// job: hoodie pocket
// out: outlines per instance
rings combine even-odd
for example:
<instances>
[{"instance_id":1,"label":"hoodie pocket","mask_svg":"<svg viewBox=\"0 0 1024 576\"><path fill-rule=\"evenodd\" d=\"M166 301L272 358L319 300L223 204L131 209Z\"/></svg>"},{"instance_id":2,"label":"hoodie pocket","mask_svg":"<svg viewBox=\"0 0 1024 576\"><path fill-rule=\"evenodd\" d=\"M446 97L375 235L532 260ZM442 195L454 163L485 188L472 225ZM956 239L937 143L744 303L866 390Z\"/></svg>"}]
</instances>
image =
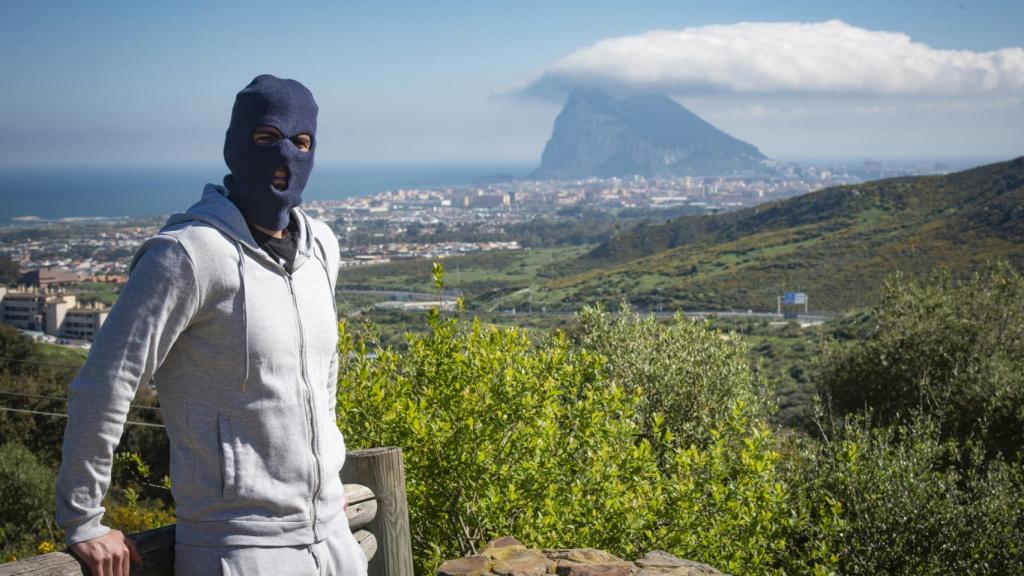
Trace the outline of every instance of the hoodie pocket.
<instances>
[{"instance_id":1,"label":"hoodie pocket","mask_svg":"<svg viewBox=\"0 0 1024 576\"><path fill-rule=\"evenodd\" d=\"M346 457L346 447L344 438L333 419L325 421L321 429L324 431L321 447L323 466L325 476L336 475L340 474L342 468Z\"/></svg>"},{"instance_id":2,"label":"hoodie pocket","mask_svg":"<svg viewBox=\"0 0 1024 576\"><path fill-rule=\"evenodd\" d=\"M237 451L235 447L235 438L233 433L230 418L218 413L218 428L222 485L222 500L234 500L237 495Z\"/></svg>"}]
</instances>

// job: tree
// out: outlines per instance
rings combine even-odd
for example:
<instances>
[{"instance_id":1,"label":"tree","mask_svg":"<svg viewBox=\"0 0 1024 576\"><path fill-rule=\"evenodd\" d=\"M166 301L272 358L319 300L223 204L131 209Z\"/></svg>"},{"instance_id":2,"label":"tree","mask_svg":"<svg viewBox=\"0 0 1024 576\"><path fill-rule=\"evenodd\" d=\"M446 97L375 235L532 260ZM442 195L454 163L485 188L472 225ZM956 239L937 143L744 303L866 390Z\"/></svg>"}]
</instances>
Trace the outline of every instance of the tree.
<instances>
[{"instance_id":1,"label":"tree","mask_svg":"<svg viewBox=\"0 0 1024 576\"><path fill-rule=\"evenodd\" d=\"M21 274L20 263L7 254L0 255L0 284L6 285L15 284L19 281Z\"/></svg>"},{"instance_id":2,"label":"tree","mask_svg":"<svg viewBox=\"0 0 1024 576\"><path fill-rule=\"evenodd\" d=\"M12 326L3 324L0 328L0 374L22 375L37 372L38 368L30 363L35 354L35 346L29 338L19 333L17 329Z\"/></svg>"}]
</instances>

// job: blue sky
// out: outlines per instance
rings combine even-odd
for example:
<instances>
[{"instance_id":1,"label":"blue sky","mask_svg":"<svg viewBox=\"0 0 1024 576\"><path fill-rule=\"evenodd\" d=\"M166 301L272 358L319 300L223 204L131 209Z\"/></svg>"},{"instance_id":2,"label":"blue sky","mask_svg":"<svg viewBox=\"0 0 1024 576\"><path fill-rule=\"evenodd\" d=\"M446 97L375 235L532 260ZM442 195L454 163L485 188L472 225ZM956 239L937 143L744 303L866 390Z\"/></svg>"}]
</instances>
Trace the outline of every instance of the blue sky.
<instances>
[{"instance_id":1,"label":"blue sky","mask_svg":"<svg viewBox=\"0 0 1024 576\"><path fill-rule=\"evenodd\" d=\"M857 157L1010 157L1024 152L1017 135L1024 130L1024 105L1014 49L1024 46L1024 4L1018 1L969 1L609 2L468 1L392 2L0 2L0 166L217 164L234 94L254 76L266 72L299 79L312 89L320 105L318 163L443 163L538 160L560 106L558 90L535 90L552 85L567 89L577 80L627 92L662 88L709 121L777 158ZM882 68L855 72L852 89L843 66L860 61L859 45L836 48L807 65L803 75L781 88L769 81L749 87L737 63L744 51L714 65L740 70L726 77L703 78L713 64L686 39L723 31L727 42L755 34L770 47L791 33L775 23L821 23L840 20L833 28L814 27L800 49L815 55L814 40L834 29L860 39ZM678 59L651 84L628 76L653 52L641 46L653 38L679 52L692 76L672 79ZM971 88L971 76L949 89L943 82L959 67L959 53L964 51L982 66L1009 65L985 90ZM934 69L888 70L885 59L952 60ZM932 78L892 92L885 75L918 74ZM890 40L896 57L888 57L885 32L901 33L925 49L903 53L899 37ZM838 73L822 87L814 84L816 66ZM789 74L768 64L756 72L771 80ZM610 50L627 64L610 70L601 59ZM636 53L620 47L641 45Z\"/></svg>"}]
</instances>

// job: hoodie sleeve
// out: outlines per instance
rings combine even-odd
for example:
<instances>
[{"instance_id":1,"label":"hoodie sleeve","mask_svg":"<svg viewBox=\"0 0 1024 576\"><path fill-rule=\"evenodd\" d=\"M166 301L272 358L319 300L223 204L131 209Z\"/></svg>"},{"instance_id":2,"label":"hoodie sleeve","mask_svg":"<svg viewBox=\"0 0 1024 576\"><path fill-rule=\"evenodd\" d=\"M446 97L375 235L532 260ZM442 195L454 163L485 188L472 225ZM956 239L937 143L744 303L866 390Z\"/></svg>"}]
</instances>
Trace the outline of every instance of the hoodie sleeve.
<instances>
[{"instance_id":1,"label":"hoodie sleeve","mask_svg":"<svg viewBox=\"0 0 1024 576\"><path fill-rule=\"evenodd\" d=\"M128 281L94 342L84 366L68 388L68 417L64 434L62 460L56 483L56 515L58 523L65 531L67 546L102 536L110 530L100 523L105 510L101 503L109 487L113 454L120 440L130 405L140 384L149 382L179 335L188 326L199 307L200 296L193 264L186 251L176 239L166 236L157 236L147 241L139 250L133 261Z\"/></svg>"}]
</instances>

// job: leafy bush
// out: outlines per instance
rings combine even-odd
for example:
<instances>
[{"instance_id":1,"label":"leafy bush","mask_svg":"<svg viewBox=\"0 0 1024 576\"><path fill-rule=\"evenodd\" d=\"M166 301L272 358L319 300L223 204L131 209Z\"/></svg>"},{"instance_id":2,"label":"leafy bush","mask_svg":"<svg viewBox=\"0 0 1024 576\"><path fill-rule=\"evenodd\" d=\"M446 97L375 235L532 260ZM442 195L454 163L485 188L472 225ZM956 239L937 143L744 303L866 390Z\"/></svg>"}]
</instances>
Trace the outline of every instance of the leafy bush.
<instances>
[{"instance_id":1,"label":"leafy bush","mask_svg":"<svg viewBox=\"0 0 1024 576\"><path fill-rule=\"evenodd\" d=\"M112 470L112 486L108 492L104 522L126 533L139 532L175 523L174 507L163 500L171 501L170 492L170 478L166 475L162 478L157 478L150 467L137 452L115 452ZM157 497L145 498L141 497L147 493Z\"/></svg>"},{"instance_id":2,"label":"leafy bush","mask_svg":"<svg viewBox=\"0 0 1024 576\"><path fill-rule=\"evenodd\" d=\"M34 556L38 545L43 539L59 542L62 532L55 525L54 471L41 464L32 452L19 444L8 442L0 446L0 551L2 558Z\"/></svg>"},{"instance_id":3,"label":"leafy bush","mask_svg":"<svg viewBox=\"0 0 1024 576\"><path fill-rule=\"evenodd\" d=\"M809 442L802 446L804 457L790 459L793 486L801 486L806 509L824 497L833 500L841 510L840 524L808 523L813 532L807 538L826 543L828 548L839 553L839 573L849 575L899 574L914 575L975 574L1024 574L1024 468L997 460L985 464L981 449L964 448L952 441L942 441L935 425L921 419L907 425L873 429L860 419L843 428L839 436L827 442Z\"/></svg>"},{"instance_id":4,"label":"leafy bush","mask_svg":"<svg viewBox=\"0 0 1024 576\"><path fill-rule=\"evenodd\" d=\"M662 479L666 496L655 535L646 545L650 549L667 549L682 557L703 561L731 574L830 574L838 558L828 538L839 524L837 504L829 499L801 500L783 465L783 454L776 447L777 441L763 423L750 420L741 404L712 427L709 445L703 448L692 445L676 451L669 470Z\"/></svg>"},{"instance_id":5,"label":"leafy bush","mask_svg":"<svg viewBox=\"0 0 1024 576\"><path fill-rule=\"evenodd\" d=\"M664 418L665 427L685 445L691 442L707 443L719 423L727 418L736 406L743 405L748 415L755 415L763 407L747 357L748 352L742 341L713 328L709 322L692 321L679 314L668 324L658 322L653 315L642 316L624 304L619 314L613 316L601 307L585 307L578 316L581 326L579 348L607 357L602 366L603 381L640 394L638 413L643 429L649 433L655 414Z\"/></svg>"},{"instance_id":6,"label":"leafy bush","mask_svg":"<svg viewBox=\"0 0 1024 576\"><path fill-rule=\"evenodd\" d=\"M533 345L521 330L484 328L478 322L461 332L454 320L434 317L430 321L432 334L409 336L408 352L403 355L379 348L372 357L342 324L343 355L356 351L340 369L338 415L350 448L378 445L400 445L404 453L416 560L431 567L447 557L473 552L494 535L512 533L528 541L565 545L585 539L605 548L621 549L639 541L645 518L651 516L657 469L648 444L635 442L638 431L632 419L634 399L616 386L593 386L599 372L599 357L573 351L565 338L553 337L543 346Z\"/></svg>"},{"instance_id":7,"label":"leafy bush","mask_svg":"<svg viewBox=\"0 0 1024 576\"><path fill-rule=\"evenodd\" d=\"M478 322L465 326L434 311L428 315L429 334L409 334L406 353L371 346L372 334L358 333L345 323L341 324L338 417L351 449L385 445L402 446L405 459L414 551L418 573L428 573L443 559L476 552L487 539L510 533L537 547L595 546L632 558L659 547L744 574L780 573L788 565L809 572L832 561L827 553L790 558L790 536L814 532L804 525L813 516L789 509L796 502L779 466L772 436L751 414L752 381L743 351L720 335L681 317L668 327L664 337L650 319L625 314L614 322L597 309L590 312L593 328L578 347L558 332L534 343L521 330L484 327ZM639 368L657 356L675 370L668 378ZM635 336L630 346L606 346L607 356L593 350L603 337L620 338ZM688 357L709 374L733 380L722 382L701 378L701 370L685 368ZM688 394L671 390L671 377L678 378L677 388L698 388ZM614 370L616 362L636 368L634 372ZM702 418L703 431L688 419Z\"/></svg>"},{"instance_id":8,"label":"leafy bush","mask_svg":"<svg viewBox=\"0 0 1024 576\"><path fill-rule=\"evenodd\" d=\"M1006 263L992 264L963 283L956 283L948 272L941 271L920 282L897 274L886 283L881 303L874 309L874 332L865 340L830 347L822 365L821 392L838 416L869 410L881 424L907 422L917 413L927 414L937 422L943 435L963 441L973 437L980 438L990 453L1017 454L1024 441L1024 278Z\"/></svg>"},{"instance_id":9,"label":"leafy bush","mask_svg":"<svg viewBox=\"0 0 1024 576\"><path fill-rule=\"evenodd\" d=\"M104 517L104 524L114 527L127 534L144 531L157 528L175 523L174 509L158 499L152 499L140 500L138 492L131 488L119 489L119 494L111 494L107 502L107 511Z\"/></svg>"}]
</instances>

